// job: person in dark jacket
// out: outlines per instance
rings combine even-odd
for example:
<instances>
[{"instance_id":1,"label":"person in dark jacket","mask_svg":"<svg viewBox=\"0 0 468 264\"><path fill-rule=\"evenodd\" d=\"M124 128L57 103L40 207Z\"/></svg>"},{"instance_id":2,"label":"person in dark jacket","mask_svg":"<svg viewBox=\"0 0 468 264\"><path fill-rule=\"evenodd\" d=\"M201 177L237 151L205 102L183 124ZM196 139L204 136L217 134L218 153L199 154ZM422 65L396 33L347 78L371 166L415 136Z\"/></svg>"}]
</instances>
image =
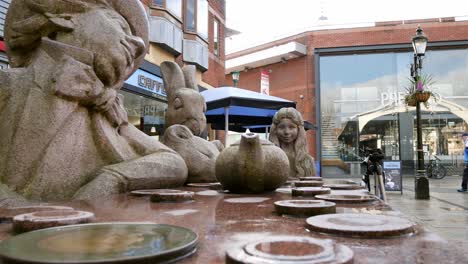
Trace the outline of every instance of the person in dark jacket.
<instances>
[{"instance_id":1,"label":"person in dark jacket","mask_svg":"<svg viewBox=\"0 0 468 264\"><path fill-rule=\"evenodd\" d=\"M464 147L464 163L463 178L461 186L461 189L456 190L459 192L463 192L463 193L468 191L467 184L468 186L468 132L466 132L462 134L462 136Z\"/></svg>"},{"instance_id":2,"label":"person in dark jacket","mask_svg":"<svg viewBox=\"0 0 468 264\"><path fill-rule=\"evenodd\" d=\"M380 175L382 172L380 166L380 172L379 170L379 166L377 165L381 165L380 162L384 159L384 155L381 149L377 148L379 149L372 150L368 150L369 154L367 160L367 169L365 174L363 180L366 184L369 192L370 190L370 180L369 176L376 172Z\"/></svg>"}]
</instances>

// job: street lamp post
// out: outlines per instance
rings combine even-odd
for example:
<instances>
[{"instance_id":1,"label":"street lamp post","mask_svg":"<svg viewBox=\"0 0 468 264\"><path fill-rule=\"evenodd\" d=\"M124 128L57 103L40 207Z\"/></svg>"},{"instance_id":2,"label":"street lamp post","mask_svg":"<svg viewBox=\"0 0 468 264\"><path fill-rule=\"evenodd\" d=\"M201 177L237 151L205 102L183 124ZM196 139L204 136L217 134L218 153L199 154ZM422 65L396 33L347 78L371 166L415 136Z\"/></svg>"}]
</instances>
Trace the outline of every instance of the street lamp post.
<instances>
[{"instance_id":1,"label":"street lamp post","mask_svg":"<svg viewBox=\"0 0 468 264\"><path fill-rule=\"evenodd\" d=\"M417 101L416 106L416 117L417 139L417 155L418 159L417 164L417 175L415 179L415 199L430 199L429 190L429 183L428 179L425 174L424 157L422 139L421 109L420 102L421 101ZM411 66L411 75L415 81L415 85L418 85L419 76L422 68L422 60L425 54L428 39L423 32L423 31L419 25L416 31L416 35L412 37L412 42L414 53L414 62Z\"/></svg>"},{"instance_id":2,"label":"street lamp post","mask_svg":"<svg viewBox=\"0 0 468 264\"><path fill-rule=\"evenodd\" d=\"M240 72L238 71L233 72L231 73L234 86L235 87L237 87L240 77Z\"/></svg>"}]
</instances>

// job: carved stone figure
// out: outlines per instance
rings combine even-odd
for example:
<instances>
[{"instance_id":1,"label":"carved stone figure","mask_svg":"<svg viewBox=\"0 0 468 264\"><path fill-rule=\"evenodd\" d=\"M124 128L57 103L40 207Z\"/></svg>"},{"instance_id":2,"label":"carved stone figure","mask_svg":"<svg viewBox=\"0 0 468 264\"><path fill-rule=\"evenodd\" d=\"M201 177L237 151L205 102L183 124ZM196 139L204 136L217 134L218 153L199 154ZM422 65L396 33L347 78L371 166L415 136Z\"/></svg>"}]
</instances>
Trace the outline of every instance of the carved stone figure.
<instances>
[{"instance_id":1,"label":"carved stone figure","mask_svg":"<svg viewBox=\"0 0 468 264\"><path fill-rule=\"evenodd\" d=\"M316 172L314 160L312 156L308 154L306 134L304 128L302 115L295 109L290 107L281 109L274 115L272 126L270 130L269 140L282 149L287 154L290 165L290 177L295 178L309 176L315 176Z\"/></svg>"},{"instance_id":2,"label":"carved stone figure","mask_svg":"<svg viewBox=\"0 0 468 264\"><path fill-rule=\"evenodd\" d=\"M148 45L148 22L144 8L138 0L13 0L10 6L6 21L5 33L7 49L12 69L0 72L0 163L1 187L10 189L0 191L1 198L10 198L10 190L28 199L39 200L65 200L73 198L92 198L142 188L165 188L184 184L187 176L187 168L182 158L172 150L144 134L128 122L121 98L117 94L124 81L135 71L145 56Z\"/></svg>"},{"instance_id":3,"label":"carved stone figure","mask_svg":"<svg viewBox=\"0 0 468 264\"><path fill-rule=\"evenodd\" d=\"M194 136L190 129L183 125L174 125L166 129L161 141L167 146L179 153L185 161L188 169L188 174L187 183L195 183L216 182L217 180L215 174L215 162L220 152L224 147L218 140L210 142L197 136Z\"/></svg>"},{"instance_id":4,"label":"carved stone figure","mask_svg":"<svg viewBox=\"0 0 468 264\"><path fill-rule=\"evenodd\" d=\"M258 193L274 190L286 182L289 175L289 163L286 154L273 144L267 140L260 139L258 134L248 132L241 135L241 140L233 144L221 152L216 161L216 176L223 186L223 188L236 193Z\"/></svg>"},{"instance_id":5,"label":"carved stone figure","mask_svg":"<svg viewBox=\"0 0 468 264\"><path fill-rule=\"evenodd\" d=\"M206 118L204 113L206 112L206 104L202 95L200 94L195 76L196 68L192 65L186 65L181 69L175 62L166 61L161 64L161 68L165 89L168 96L168 108L165 117L165 126L167 128L175 124L179 124L187 126L195 136L201 136L206 128Z\"/></svg>"}]
</instances>

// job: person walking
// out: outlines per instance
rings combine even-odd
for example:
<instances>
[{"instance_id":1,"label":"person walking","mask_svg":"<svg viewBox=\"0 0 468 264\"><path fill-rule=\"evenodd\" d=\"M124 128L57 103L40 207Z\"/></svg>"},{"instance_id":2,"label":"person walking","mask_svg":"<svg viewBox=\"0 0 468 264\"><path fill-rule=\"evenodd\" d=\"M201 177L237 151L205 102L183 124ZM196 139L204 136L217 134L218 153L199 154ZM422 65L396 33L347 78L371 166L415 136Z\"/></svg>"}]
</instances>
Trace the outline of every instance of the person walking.
<instances>
[{"instance_id":1,"label":"person walking","mask_svg":"<svg viewBox=\"0 0 468 264\"><path fill-rule=\"evenodd\" d=\"M461 186L461 189L456 190L459 192L468 192L468 168L468 132L466 132L462 134L462 136L464 147L464 163L463 178Z\"/></svg>"}]
</instances>

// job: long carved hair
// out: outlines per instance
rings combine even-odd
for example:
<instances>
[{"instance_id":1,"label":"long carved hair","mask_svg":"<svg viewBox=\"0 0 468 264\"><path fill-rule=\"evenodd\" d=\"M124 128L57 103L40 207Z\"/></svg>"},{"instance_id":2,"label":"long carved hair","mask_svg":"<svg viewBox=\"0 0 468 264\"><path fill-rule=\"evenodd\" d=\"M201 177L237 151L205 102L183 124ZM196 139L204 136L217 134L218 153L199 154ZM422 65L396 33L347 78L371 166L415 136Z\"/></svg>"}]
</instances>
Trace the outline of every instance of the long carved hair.
<instances>
[{"instance_id":1,"label":"long carved hair","mask_svg":"<svg viewBox=\"0 0 468 264\"><path fill-rule=\"evenodd\" d=\"M297 138L294 143L295 163L296 177L308 176L316 174L315 170L315 166L313 158L308 154L306 134L303 123L303 119L301 114L295 109L291 107L280 109L275 115L273 119L273 123L270 131L269 140L275 144L276 146L281 147L277 134L277 127L280 123L282 119L286 118L291 120L298 128Z\"/></svg>"}]
</instances>

